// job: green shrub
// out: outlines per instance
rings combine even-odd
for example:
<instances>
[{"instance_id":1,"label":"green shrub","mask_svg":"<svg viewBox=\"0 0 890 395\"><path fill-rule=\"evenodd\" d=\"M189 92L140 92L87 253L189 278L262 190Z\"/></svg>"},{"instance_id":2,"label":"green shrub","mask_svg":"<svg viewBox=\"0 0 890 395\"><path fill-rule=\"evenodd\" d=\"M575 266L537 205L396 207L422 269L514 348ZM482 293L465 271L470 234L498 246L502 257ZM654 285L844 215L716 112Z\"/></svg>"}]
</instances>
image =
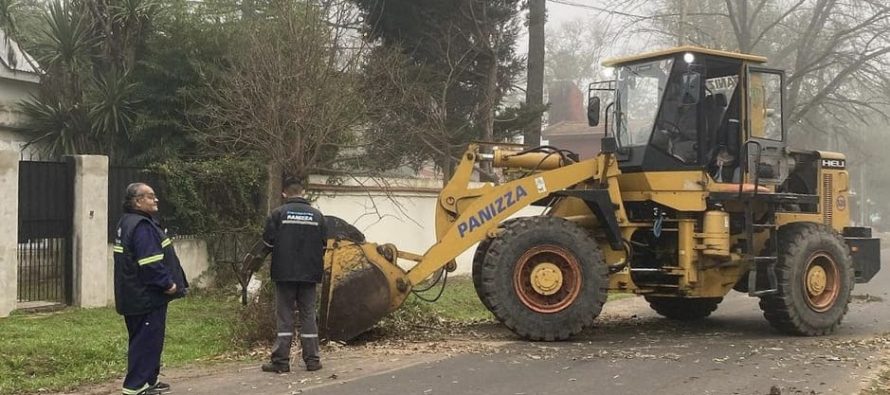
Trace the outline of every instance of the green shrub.
<instances>
[{"instance_id":1,"label":"green shrub","mask_svg":"<svg viewBox=\"0 0 890 395\"><path fill-rule=\"evenodd\" d=\"M239 318L238 323L235 327L235 335L237 339L247 345L251 345L259 343L267 343L273 340L277 329L277 324L274 312L274 283L270 280L267 269L259 272L257 276L262 283L260 290L254 299L250 300L247 306L244 306L239 313Z\"/></svg>"},{"instance_id":2,"label":"green shrub","mask_svg":"<svg viewBox=\"0 0 890 395\"><path fill-rule=\"evenodd\" d=\"M173 235L204 235L226 233L257 232L265 212L263 202L266 196L267 174L265 166L257 161L249 159L223 157L197 161L170 160L154 166L150 170L163 180L159 193L165 200L164 222Z\"/></svg>"}]
</instances>

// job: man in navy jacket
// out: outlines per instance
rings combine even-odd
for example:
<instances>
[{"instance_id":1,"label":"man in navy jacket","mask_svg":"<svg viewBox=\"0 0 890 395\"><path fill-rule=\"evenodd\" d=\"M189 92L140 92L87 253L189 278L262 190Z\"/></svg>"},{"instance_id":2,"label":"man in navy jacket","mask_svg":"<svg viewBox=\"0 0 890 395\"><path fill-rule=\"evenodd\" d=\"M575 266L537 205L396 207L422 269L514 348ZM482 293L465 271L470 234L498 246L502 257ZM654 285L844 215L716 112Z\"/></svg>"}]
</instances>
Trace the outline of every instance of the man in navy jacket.
<instances>
[{"instance_id":1,"label":"man in navy jacket","mask_svg":"<svg viewBox=\"0 0 890 395\"><path fill-rule=\"evenodd\" d=\"M271 212L267 219L262 241L272 250L271 278L275 283L276 312L278 331L270 362L262 366L263 371L281 373L290 371L290 351L294 333L294 308L295 302L299 311L300 329L299 335L302 348L302 357L308 371L321 369L319 350L318 330L316 320L316 285L322 280L324 247L326 242L325 218L320 211L312 207L308 201L302 197L303 189L302 181L295 178L288 178L283 184L283 196L285 203Z\"/></svg>"},{"instance_id":2,"label":"man in navy jacket","mask_svg":"<svg viewBox=\"0 0 890 395\"><path fill-rule=\"evenodd\" d=\"M119 222L114 247L114 282L116 309L119 314L123 315L129 336L128 367L122 390L123 395L154 395L170 392L170 386L158 380L165 333L168 301L185 296L189 284L171 242L154 218L158 211L158 200L153 189L144 183L133 183L128 186L123 206L124 213Z\"/></svg>"}]
</instances>

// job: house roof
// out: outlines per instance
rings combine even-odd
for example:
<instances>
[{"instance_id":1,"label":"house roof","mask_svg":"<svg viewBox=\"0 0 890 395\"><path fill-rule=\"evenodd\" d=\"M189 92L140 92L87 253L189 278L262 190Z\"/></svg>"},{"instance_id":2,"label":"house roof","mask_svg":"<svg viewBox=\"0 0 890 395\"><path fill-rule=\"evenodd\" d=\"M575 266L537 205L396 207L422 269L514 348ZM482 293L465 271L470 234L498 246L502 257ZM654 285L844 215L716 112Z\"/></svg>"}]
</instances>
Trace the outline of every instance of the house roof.
<instances>
[{"instance_id":1,"label":"house roof","mask_svg":"<svg viewBox=\"0 0 890 395\"><path fill-rule=\"evenodd\" d=\"M543 137L548 138L559 136L599 135L604 135L604 129L602 124L594 127L589 126L587 122L581 122L563 121L549 126L542 131Z\"/></svg>"},{"instance_id":2,"label":"house roof","mask_svg":"<svg viewBox=\"0 0 890 395\"><path fill-rule=\"evenodd\" d=\"M757 63L765 63L768 59L762 56L726 51L710 49L694 46L687 45L661 50L648 52L640 54L622 57L612 58L605 60L602 65L608 67L612 67L617 65L666 56L681 53L689 52L729 58Z\"/></svg>"},{"instance_id":3,"label":"house roof","mask_svg":"<svg viewBox=\"0 0 890 395\"><path fill-rule=\"evenodd\" d=\"M3 67L0 70L0 77L10 79L28 82L39 83L39 67L34 59L29 55L23 51L18 43L6 34L7 33L0 28L0 63Z\"/></svg>"}]
</instances>

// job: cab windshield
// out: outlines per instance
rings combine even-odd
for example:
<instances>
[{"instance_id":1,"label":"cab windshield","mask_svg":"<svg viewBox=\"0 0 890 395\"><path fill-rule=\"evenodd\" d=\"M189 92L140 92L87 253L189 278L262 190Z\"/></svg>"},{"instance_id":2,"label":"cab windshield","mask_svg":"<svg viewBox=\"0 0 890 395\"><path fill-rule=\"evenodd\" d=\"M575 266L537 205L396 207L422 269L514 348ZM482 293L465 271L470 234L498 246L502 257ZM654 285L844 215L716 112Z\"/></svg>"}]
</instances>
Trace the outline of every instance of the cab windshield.
<instances>
[{"instance_id":1,"label":"cab windshield","mask_svg":"<svg viewBox=\"0 0 890 395\"><path fill-rule=\"evenodd\" d=\"M642 146L648 144L653 130L660 102L669 78L673 64L673 59L665 59L619 67L616 71L617 86L616 123L618 141L621 146L627 147Z\"/></svg>"}]
</instances>

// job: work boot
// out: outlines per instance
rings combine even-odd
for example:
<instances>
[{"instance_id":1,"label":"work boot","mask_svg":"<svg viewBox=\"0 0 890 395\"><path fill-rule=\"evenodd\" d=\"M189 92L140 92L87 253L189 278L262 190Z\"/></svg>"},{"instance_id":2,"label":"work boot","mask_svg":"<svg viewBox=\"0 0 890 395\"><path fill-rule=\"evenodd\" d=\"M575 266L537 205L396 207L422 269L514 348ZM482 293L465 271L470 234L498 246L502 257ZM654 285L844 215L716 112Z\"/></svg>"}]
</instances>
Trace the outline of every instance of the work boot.
<instances>
[{"instance_id":1,"label":"work boot","mask_svg":"<svg viewBox=\"0 0 890 395\"><path fill-rule=\"evenodd\" d=\"M137 395L160 395L163 393L153 387L149 387L134 394ZM123 393L123 395L128 395L127 393Z\"/></svg>"},{"instance_id":2,"label":"work boot","mask_svg":"<svg viewBox=\"0 0 890 395\"><path fill-rule=\"evenodd\" d=\"M162 394L165 394L171 392L171 387L169 384L162 382L159 381L149 388L151 388L157 391Z\"/></svg>"},{"instance_id":3,"label":"work boot","mask_svg":"<svg viewBox=\"0 0 890 395\"><path fill-rule=\"evenodd\" d=\"M306 361L306 370L309 371L316 371L322 369L322 364L318 361L313 360L311 361Z\"/></svg>"},{"instance_id":4,"label":"work boot","mask_svg":"<svg viewBox=\"0 0 890 395\"><path fill-rule=\"evenodd\" d=\"M265 372L282 373L286 373L290 371L289 365L279 364L270 362L262 365L261 370Z\"/></svg>"}]
</instances>

